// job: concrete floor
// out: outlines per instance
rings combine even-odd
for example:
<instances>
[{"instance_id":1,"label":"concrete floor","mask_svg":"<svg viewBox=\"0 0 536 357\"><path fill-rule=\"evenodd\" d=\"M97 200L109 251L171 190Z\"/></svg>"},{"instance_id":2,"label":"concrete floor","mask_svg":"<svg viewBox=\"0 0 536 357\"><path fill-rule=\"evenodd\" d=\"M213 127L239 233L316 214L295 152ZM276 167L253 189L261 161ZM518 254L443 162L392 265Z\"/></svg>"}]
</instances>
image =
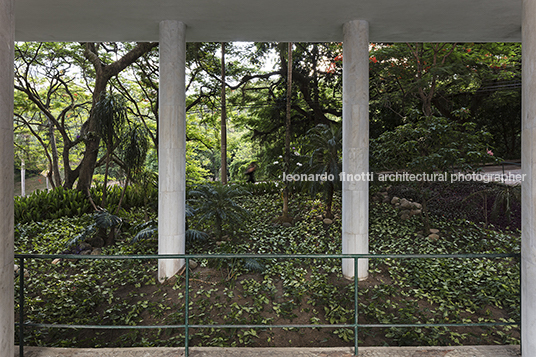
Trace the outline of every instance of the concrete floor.
<instances>
[{"instance_id":1,"label":"concrete floor","mask_svg":"<svg viewBox=\"0 0 536 357\"><path fill-rule=\"evenodd\" d=\"M510 357L521 356L519 346L455 346L453 347L362 347L358 349L360 357ZM353 349L348 347L332 348L226 348L204 347L192 347L189 352L189 357L274 357L349 357L354 356ZM25 347L24 352L24 357L154 357L176 357L185 356L183 348L113 348L91 349L46 348L38 347ZM14 357L19 357L18 346Z\"/></svg>"}]
</instances>

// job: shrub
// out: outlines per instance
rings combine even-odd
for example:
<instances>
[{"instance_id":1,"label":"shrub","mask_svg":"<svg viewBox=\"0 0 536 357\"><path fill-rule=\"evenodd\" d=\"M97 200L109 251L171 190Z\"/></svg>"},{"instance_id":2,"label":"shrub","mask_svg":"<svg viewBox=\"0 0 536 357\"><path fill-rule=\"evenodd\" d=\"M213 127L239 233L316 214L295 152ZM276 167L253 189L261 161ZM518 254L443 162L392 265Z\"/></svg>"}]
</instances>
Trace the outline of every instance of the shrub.
<instances>
[{"instance_id":1,"label":"shrub","mask_svg":"<svg viewBox=\"0 0 536 357\"><path fill-rule=\"evenodd\" d=\"M15 223L27 223L33 221L41 221L49 219L56 219L62 217L68 217L79 216L92 211L91 205L84 194L78 191L65 189L61 187L58 187L49 192L45 191L37 191L26 197L15 197L14 208L14 213Z\"/></svg>"}]
</instances>

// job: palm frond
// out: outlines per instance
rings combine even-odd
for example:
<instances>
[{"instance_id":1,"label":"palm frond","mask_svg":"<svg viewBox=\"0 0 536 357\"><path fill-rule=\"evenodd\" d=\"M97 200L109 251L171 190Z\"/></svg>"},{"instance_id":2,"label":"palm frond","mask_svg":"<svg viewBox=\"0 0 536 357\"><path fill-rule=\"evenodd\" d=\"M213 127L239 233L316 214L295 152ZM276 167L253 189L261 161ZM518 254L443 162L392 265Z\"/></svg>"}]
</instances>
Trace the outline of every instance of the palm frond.
<instances>
[{"instance_id":1,"label":"palm frond","mask_svg":"<svg viewBox=\"0 0 536 357\"><path fill-rule=\"evenodd\" d=\"M121 224L123 220L119 217L115 215L111 214L107 211L103 210L96 213L94 218L96 223L97 227L102 228L109 228L114 227Z\"/></svg>"},{"instance_id":2,"label":"palm frond","mask_svg":"<svg viewBox=\"0 0 536 357\"><path fill-rule=\"evenodd\" d=\"M195 242L200 242L204 241L208 238L208 234L204 232L198 230L192 229L188 229L185 233L186 244L191 244Z\"/></svg>"},{"instance_id":3,"label":"palm frond","mask_svg":"<svg viewBox=\"0 0 536 357\"><path fill-rule=\"evenodd\" d=\"M131 243L135 243L139 241L148 239L152 238L156 234L158 230L158 226L150 226L146 227L140 231L132 238Z\"/></svg>"},{"instance_id":4,"label":"palm frond","mask_svg":"<svg viewBox=\"0 0 536 357\"><path fill-rule=\"evenodd\" d=\"M250 271L260 273L264 272L266 270L266 266L254 258L245 258L244 268Z\"/></svg>"}]
</instances>

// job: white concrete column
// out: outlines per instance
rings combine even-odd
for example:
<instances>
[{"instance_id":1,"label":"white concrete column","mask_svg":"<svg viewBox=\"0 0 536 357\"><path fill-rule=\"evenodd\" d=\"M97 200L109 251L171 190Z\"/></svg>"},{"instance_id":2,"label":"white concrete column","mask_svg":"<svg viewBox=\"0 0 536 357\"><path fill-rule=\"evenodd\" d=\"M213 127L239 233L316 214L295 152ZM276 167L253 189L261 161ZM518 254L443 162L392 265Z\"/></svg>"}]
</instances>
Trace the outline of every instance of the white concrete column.
<instances>
[{"instance_id":1,"label":"white concrete column","mask_svg":"<svg viewBox=\"0 0 536 357\"><path fill-rule=\"evenodd\" d=\"M186 53L185 26L182 22L174 21L162 21L160 25L160 42L159 46L160 60L159 109L158 131L159 135L159 198L158 209L159 221L158 225L159 243L159 254L185 254L185 148L186 144L185 97L185 57ZM184 260L159 260L158 278L161 282L174 275L184 264Z\"/></svg>"},{"instance_id":2,"label":"white concrete column","mask_svg":"<svg viewBox=\"0 0 536 357\"><path fill-rule=\"evenodd\" d=\"M14 207L14 163L13 120L14 76L14 0L0 0L0 169L0 296L0 351L2 356L14 356Z\"/></svg>"},{"instance_id":3,"label":"white concrete column","mask_svg":"<svg viewBox=\"0 0 536 357\"><path fill-rule=\"evenodd\" d=\"M368 22L363 20L356 20L344 24L343 55L343 157L342 170L344 174L342 185L342 254L357 254L368 253L368 223L369 197L368 192L369 186L366 178L369 168L369 61ZM349 278L354 276L354 262L350 259L343 259L343 275ZM358 279L366 279L368 275L368 259L360 259L358 269ZM355 180L348 180L351 176ZM360 180L356 180L359 176Z\"/></svg>"},{"instance_id":4,"label":"white concrete column","mask_svg":"<svg viewBox=\"0 0 536 357\"><path fill-rule=\"evenodd\" d=\"M521 268L522 272L521 293L521 318L522 324L521 328L522 352L523 357L536 356L536 224L536 109L536 0L523 0L522 35L522 142L522 172L527 175L522 183L522 234L521 253L522 257Z\"/></svg>"}]
</instances>

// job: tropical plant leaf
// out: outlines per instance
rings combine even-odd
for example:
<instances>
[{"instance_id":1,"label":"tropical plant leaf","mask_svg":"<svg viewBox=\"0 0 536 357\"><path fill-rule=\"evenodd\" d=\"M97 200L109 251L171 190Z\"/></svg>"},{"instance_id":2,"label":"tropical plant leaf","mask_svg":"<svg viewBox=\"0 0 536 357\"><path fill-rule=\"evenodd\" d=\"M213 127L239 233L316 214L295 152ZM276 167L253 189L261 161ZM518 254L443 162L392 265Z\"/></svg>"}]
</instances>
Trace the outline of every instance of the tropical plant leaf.
<instances>
[{"instance_id":1,"label":"tropical plant leaf","mask_svg":"<svg viewBox=\"0 0 536 357\"><path fill-rule=\"evenodd\" d=\"M103 210L98 212L95 215L95 222L98 228L109 228L114 227L121 224L123 220L119 217L115 215L111 214L107 211Z\"/></svg>"},{"instance_id":2,"label":"tropical plant leaf","mask_svg":"<svg viewBox=\"0 0 536 357\"><path fill-rule=\"evenodd\" d=\"M133 243L135 243L139 241L149 239L153 237L157 232L159 227L155 226L148 226L140 231L135 235L131 241Z\"/></svg>"},{"instance_id":3,"label":"tropical plant leaf","mask_svg":"<svg viewBox=\"0 0 536 357\"><path fill-rule=\"evenodd\" d=\"M204 232L197 230L193 229L189 229L185 232L186 244L191 244L195 242L206 241L207 237L208 239L208 235Z\"/></svg>"},{"instance_id":4,"label":"tropical plant leaf","mask_svg":"<svg viewBox=\"0 0 536 357\"><path fill-rule=\"evenodd\" d=\"M79 243L84 241L88 238L94 235L96 231L97 225L94 223L85 228L82 232L67 242L66 247L67 248L68 248Z\"/></svg>"},{"instance_id":5,"label":"tropical plant leaf","mask_svg":"<svg viewBox=\"0 0 536 357\"><path fill-rule=\"evenodd\" d=\"M244 268L250 271L260 273L264 272L266 269L265 265L260 262L257 259L253 258L246 258L245 261Z\"/></svg>"}]
</instances>

